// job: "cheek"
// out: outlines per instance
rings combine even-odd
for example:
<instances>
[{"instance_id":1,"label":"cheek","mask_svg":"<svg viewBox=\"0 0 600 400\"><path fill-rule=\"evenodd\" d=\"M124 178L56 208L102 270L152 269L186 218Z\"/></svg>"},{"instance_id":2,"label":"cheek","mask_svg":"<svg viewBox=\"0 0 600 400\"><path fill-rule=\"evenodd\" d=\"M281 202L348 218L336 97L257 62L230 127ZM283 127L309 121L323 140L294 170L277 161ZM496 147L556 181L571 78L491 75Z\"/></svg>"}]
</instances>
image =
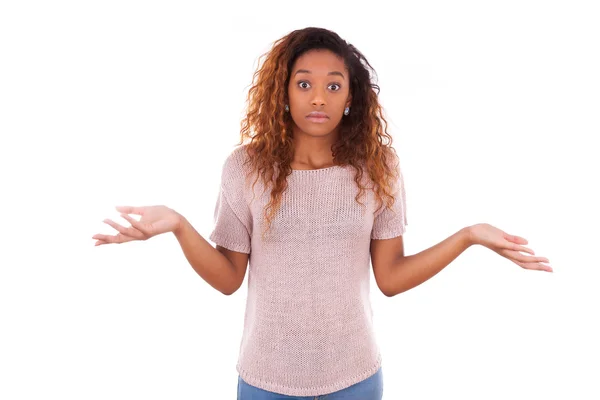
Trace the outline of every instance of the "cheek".
<instances>
[{"instance_id":1,"label":"cheek","mask_svg":"<svg viewBox=\"0 0 600 400\"><path fill-rule=\"evenodd\" d=\"M295 88L290 88L288 91L288 95L289 103L292 104L300 104L306 102L306 94L294 89Z\"/></svg>"}]
</instances>

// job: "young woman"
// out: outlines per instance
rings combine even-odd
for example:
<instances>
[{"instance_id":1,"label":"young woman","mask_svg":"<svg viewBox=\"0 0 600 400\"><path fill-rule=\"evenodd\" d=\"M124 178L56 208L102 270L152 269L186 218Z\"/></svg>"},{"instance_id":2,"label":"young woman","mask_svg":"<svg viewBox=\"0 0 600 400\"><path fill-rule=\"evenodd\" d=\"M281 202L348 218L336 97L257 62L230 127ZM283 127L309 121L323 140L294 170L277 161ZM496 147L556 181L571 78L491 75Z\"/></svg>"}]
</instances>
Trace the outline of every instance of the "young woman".
<instances>
[{"instance_id":1,"label":"young woman","mask_svg":"<svg viewBox=\"0 0 600 400\"><path fill-rule=\"evenodd\" d=\"M124 227L110 220L104 221L119 232L116 236L95 234L96 245L144 240L165 232L173 232L191 266L210 286L229 296L242 285L249 262L248 293L243 336L238 361L238 399L381 399L383 393L382 358L373 334L369 288L370 264L380 291L391 297L410 289L433 277L471 245L483 245L526 269L552 271L544 257L535 256L525 240L484 223L466 227L434 246L410 257L404 254L403 237L407 224L404 180L378 99L378 86L370 81L372 68L363 55L333 32L318 27L294 31L276 41L256 73L248 97L248 111L241 128L241 141L223 163L220 192L215 210L215 227L209 238L215 247L201 237L184 217L166 206L116 207L132 227ZM127 214L141 215L140 222Z\"/></svg>"}]
</instances>

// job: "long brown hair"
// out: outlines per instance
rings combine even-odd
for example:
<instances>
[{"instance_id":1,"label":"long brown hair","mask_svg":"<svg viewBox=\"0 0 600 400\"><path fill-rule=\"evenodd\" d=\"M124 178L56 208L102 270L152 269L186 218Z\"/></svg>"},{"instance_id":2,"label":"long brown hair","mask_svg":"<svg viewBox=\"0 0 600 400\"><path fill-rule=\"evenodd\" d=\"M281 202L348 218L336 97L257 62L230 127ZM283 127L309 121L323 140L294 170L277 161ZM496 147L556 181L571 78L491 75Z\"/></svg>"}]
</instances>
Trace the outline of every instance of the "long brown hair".
<instances>
[{"instance_id":1,"label":"long brown hair","mask_svg":"<svg viewBox=\"0 0 600 400\"><path fill-rule=\"evenodd\" d=\"M361 184L364 168L375 186L376 197L381 207L385 199L386 206L390 207L396 200L392 193L394 185L400 177L398 156L392 145L392 137L386 132L387 122L383 115L383 110L378 101L379 86L371 81L376 77L375 71L361 52L331 31L323 28L309 27L301 30L295 30L274 42L271 50L259 57L259 67L253 77L252 85L248 92L246 117L242 120L239 145L245 144L251 171L261 176L265 187L271 186L271 198L264 211L270 229L273 216L280 206L282 194L287 187L287 178L292 170L290 165L294 154L294 147L291 114L284 111L284 105L288 104L287 89L293 64L305 52L316 49L327 49L342 58L350 74L351 114L342 118L338 141L331 146L335 165L350 165L356 169L355 181L359 189L356 201L362 204L359 200L365 189Z\"/></svg>"}]
</instances>

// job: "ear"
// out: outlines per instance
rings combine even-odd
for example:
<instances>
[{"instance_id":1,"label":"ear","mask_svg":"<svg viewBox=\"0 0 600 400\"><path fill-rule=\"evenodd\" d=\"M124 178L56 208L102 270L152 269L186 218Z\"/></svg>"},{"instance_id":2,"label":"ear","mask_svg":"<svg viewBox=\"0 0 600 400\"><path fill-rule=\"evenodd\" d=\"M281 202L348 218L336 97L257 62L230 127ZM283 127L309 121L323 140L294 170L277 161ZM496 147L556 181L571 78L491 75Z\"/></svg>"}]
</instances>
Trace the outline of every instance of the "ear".
<instances>
[{"instance_id":1,"label":"ear","mask_svg":"<svg viewBox=\"0 0 600 400\"><path fill-rule=\"evenodd\" d=\"M348 107L351 105L352 100L352 96L350 95L349 95L345 106Z\"/></svg>"}]
</instances>

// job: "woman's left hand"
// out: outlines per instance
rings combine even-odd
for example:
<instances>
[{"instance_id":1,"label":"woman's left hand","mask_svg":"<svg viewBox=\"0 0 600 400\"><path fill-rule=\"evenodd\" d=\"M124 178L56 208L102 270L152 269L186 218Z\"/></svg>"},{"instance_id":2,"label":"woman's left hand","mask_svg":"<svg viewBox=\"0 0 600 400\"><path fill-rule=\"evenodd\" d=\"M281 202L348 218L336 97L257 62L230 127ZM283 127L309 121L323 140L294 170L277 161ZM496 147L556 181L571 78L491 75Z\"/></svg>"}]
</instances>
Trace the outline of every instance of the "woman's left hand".
<instances>
[{"instance_id":1,"label":"woman's left hand","mask_svg":"<svg viewBox=\"0 0 600 400\"><path fill-rule=\"evenodd\" d=\"M541 263L549 263L548 259L544 257L535 256L534 251L527 247L522 246L529 243L526 239L521 237L509 234L487 223L481 223L469 227L469 231L471 243L475 244L479 244L490 249L525 269L538 270L553 272L551 267ZM531 256L520 253L525 252L531 254Z\"/></svg>"}]
</instances>

